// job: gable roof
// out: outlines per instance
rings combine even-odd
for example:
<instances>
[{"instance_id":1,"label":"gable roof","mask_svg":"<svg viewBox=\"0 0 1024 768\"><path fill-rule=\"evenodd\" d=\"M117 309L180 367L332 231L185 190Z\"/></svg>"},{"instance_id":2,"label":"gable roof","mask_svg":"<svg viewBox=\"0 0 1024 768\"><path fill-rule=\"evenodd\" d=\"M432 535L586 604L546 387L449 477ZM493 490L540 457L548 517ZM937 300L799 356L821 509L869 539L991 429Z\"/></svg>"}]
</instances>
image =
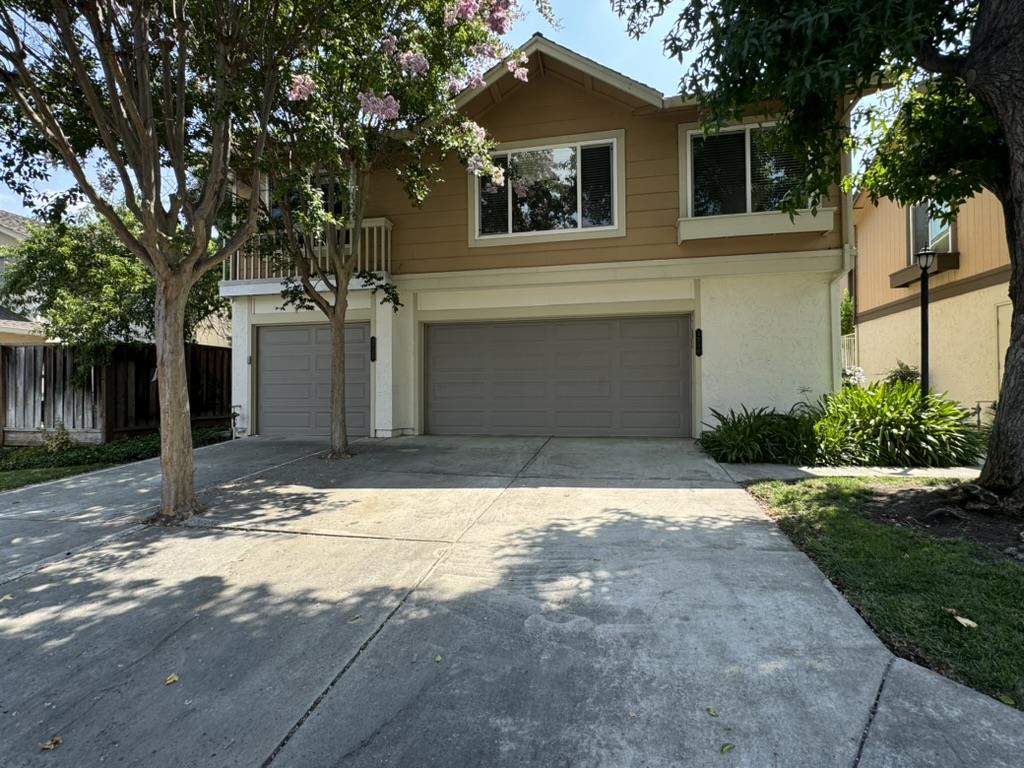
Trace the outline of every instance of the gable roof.
<instances>
[{"instance_id":1,"label":"gable roof","mask_svg":"<svg viewBox=\"0 0 1024 768\"><path fill-rule=\"evenodd\" d=\"M609 86L627 94L651 107L658 109L666 107L666 100L663 92L596 62L544 37L541 33L536 33L517 51L533 59L538 55L546 57L579 71ZM511 76L503 59L492 67L483 75L483 83L480 87L464 90L456 99L456 106L462 108L493 86L501 79Z\"/></svg>"},{"instance_id":2,"label":"gable roof","mask_svg":"<svg viewBox=\"0 0 1024 768\"><path fill-rule=\"evenodd\" d=\"M0 230L20 240L28 236L29 234L28 224L34 223L32 219L9 211L0 210Z\"/></svg>"}]
</instances>

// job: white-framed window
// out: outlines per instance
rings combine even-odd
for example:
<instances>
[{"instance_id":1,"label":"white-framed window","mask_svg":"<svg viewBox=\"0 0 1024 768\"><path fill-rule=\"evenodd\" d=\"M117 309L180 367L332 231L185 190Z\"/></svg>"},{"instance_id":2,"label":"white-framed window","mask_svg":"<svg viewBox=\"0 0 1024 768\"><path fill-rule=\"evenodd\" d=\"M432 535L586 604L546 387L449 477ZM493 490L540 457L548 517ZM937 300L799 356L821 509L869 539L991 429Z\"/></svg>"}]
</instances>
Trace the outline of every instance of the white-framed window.
<instances>
[{"instance_id":1,"label":"white-framed window","mask_svg":"<svg viewBox=\"0 0 1024 768\"><path fill-rule=\"evenodd\" d=\"M511 239L552 239L621 234L622 230L623 171L621 131L612 134L510 147L496 152L493 159L505 170L506 184L496 185L488 176L473 180L474 198L473 239L479 244Z\"/></svg>"},{"instance_id":2,"label":"white-framed window","mask_svg":"<svg viewBox=\"0 0 1024 768\"><path fill-rule=\"evenodd\" d=\"M914 264L916 254L927 246L937 253L950 253L953 249L952 224L949 219L941 216L934 216L930 213L928 201L909 207L909 244L908 263Z\"/></svg>"},{"instance_id":3,"label":"white-framed window","mask_svg":"<svg viewBox=\"0 0 1024 768\"><path fill-rule=\"evenodd\" d=\"M705 136L701 130L687 131L688 201L689 216L693 218L779 211L804 173L804 164L798 159L773 147L771 133L773 129L771 123L727 128L712 136Z\"/></svg>"}]
</instances>

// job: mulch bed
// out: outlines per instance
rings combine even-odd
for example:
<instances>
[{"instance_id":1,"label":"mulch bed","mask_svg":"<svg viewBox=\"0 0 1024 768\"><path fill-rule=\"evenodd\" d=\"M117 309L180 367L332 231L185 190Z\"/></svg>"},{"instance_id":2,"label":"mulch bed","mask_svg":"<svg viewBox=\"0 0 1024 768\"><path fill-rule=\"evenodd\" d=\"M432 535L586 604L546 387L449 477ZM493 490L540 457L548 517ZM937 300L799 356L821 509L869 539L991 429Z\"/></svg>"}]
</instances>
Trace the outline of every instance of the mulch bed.
<instances>
[{"instance_id":1,"label":"mulch bed","mask_svg":"<svg viewBox=\"0 0 1024 768\"><path fill-rule=\"evenodd\" d=\"M916 486L885 484L871 484L872 492L861 510L872 519L882 524L915 529L940 537L965 539L981 545L1002 557L1024 561L1024 518L1007 515L991 504L992 499L985 497L985 492L970 484L927 486Z\"/></svg>"}]
</instances>

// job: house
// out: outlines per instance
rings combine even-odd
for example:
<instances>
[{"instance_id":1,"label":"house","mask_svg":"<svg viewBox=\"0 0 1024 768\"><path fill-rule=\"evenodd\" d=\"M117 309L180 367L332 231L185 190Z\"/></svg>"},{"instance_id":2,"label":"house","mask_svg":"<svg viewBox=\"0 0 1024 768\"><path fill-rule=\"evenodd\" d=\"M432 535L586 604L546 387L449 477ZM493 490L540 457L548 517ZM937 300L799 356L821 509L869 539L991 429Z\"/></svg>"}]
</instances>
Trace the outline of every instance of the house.
<instances>
[{"instance_id":1,"label":"house","mask_svg":"<svg viewBox=\"0 0 1024 768\"><path fill-rule=\"evenodd\" d=\"M1011 307L1008 290L1010 267L1002 208L995 196L985 191L966 202L950 225L929 217L926 205L903 207L888 199L882 199L877 207L863 194L855 202L856 269L854 273L858 362L869 380L879 380L900 361L916 366L920 364L920 270L913 262L912 255L927 245L939 253L929 281L930 358L929 375L932 388L985 415L998 396L1010 333Z\"/></svg>"},{"instance_id":2,"label":"house","mask_svg":"<svg viewBox=\"0 0 1024 768\"><path fill-rule=\"evenodd\" d=\"M45 339L39 325L28 318L0 305L0 345L38 344ZM16 244L28 236L30 219L15 213L0 210L0 246L8 246ZM2 280L5 260L0 255L0 280Z\"/></svg>"},{"instance_id":3,"label":"house","mask_svg":"<svg viewBox=\"0 0 1024 768\"><path fill-rule=\"evenodd\" d=\"M509 168L509 184L499 187L472 176L454 159L447 163L423 208L413 208L392 174L374 176L363 234L368 268L389 272L405 306L396 314L365 291L353 291L348 318L347 400L352 434L384 437L423 433L449 435L696 436L715 410L766 405L783 409L841 386L839 327L841 288L853 261L852 202L837 189L828 205L792 218L777 209L801 163L773 153L764 144L770 120L756 115L710 139L701 135L696 104L680 96L670 97L537 35L522 48L529 58L529 82L521 83L501 65L488 72L483 86L460 96L459 107L497 138L499 162ZM244 251L228 261L220 291L232 301L233 401L240 412L238 427L260 435L324 435L328 433L329 331L317 311L281 310L281 275L273 262Z\"/></svg>"}]
</instances>

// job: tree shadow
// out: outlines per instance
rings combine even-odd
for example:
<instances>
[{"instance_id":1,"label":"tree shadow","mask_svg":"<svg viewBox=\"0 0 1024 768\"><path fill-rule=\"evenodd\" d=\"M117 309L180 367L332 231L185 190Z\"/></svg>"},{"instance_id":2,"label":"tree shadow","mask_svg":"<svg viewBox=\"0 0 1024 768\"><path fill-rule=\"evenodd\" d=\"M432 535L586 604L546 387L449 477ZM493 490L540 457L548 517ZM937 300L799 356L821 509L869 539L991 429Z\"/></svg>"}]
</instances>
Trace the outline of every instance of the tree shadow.
<instances>
[{"instance_id":1,"label":"tree shadow","mask_svg":"<svg viewBox=\"0 0 1024 768\"><path fill-rule=\"evenodd\" d=\"M267 532L260 529L150 528L7 585L12 598L0 604L0 752L5 766L63 765L256 766L286 741L273 765L718 765L721 744L735 742L742 765L850 764L884 664L884 649L814 569L756 512L730 515L686 507L688 496L715 489L673 489L659 496L614 494L604 487L573 503L570 486L497 490L487 485L450 541L440 538ZM274 525L366 510L358 503L327 510L305 489L276 496L287 511ZM64 741L55 751L42 753L38 744L58 734ZM236 498L240 510L254 497Z\"/></svg>"}]
</instances>

